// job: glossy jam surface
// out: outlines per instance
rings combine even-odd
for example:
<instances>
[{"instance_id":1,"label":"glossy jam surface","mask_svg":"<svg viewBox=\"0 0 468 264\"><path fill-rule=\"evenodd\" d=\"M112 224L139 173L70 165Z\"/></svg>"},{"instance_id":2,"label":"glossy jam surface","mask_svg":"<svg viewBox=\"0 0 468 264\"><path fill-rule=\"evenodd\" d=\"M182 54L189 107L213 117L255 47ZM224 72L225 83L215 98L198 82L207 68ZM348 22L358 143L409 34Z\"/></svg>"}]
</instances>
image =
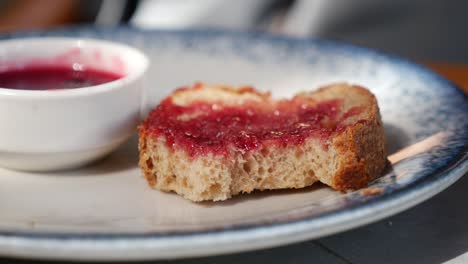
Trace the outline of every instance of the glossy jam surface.
<instances>
[{"instance_id":1,"label":"glossy jam surface","mask_svg":"<svg viewBox=\"0 0 468 264\"><path fill-rule=\"evenodd\" d=\"M3 88L27 90L47 90L70 89L80 88L102 84L122 78L123 76L119 74L80 66L78 70L69 65L26 65L25 67L9 69L0 71L0 87Z\"/></svg>"},{"instance_id":2,"label":"glossy jam surface","mask_svg":"<svg viewBox=\"0 0 468 264\"><path fill-rule=\"evenodd\" d=\"M360 113L361 109L353 108L342 116L338 116L340 109L340 100L334 100L318 103L294 99L269 105L260 105L253 102L235 106L224 106L219 103L194 103L188 106L177 106L168 98L152 111L143 126L145 130L154 136L165 135L167 145L172 148L180 148L186 151L192 156L209 153L218 154L226 154L232 150L246 152L259 148L264 144L275 144L283 147L293 144L302 144L307 137L315 136L323 140L345 128L341 121L352 116Z\"/></svg>"}]
</instances>

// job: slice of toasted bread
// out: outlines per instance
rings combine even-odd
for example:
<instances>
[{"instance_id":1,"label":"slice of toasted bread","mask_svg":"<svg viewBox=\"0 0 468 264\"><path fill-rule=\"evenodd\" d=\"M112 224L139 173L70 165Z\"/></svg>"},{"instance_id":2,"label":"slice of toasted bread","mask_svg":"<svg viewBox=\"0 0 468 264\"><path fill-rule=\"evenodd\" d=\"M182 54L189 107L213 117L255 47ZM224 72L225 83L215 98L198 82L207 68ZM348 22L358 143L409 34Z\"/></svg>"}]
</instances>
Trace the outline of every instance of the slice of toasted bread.
<instances>
[{"instance_id":1,"label":"slice of toasted bread","mask_svg":"<svg viewBox=\"0 0 468 264\"><path fill-rule=\"evenodd\" d=\"M212 86L203 84L197 84L192 87L178 89L158 105L139 128L139 164L150 186L161 191L173 191L192 201L215 200L225 200L237 194L261 190L305 187L319 181L341 191L364 187L373 179L381 174L386 165L384 132L376 99L366 88L345 84L333 84L311 92L303 92L288 100L273 100L268 93L261 93L249 87Z\"/></svg>"}]
</instances>

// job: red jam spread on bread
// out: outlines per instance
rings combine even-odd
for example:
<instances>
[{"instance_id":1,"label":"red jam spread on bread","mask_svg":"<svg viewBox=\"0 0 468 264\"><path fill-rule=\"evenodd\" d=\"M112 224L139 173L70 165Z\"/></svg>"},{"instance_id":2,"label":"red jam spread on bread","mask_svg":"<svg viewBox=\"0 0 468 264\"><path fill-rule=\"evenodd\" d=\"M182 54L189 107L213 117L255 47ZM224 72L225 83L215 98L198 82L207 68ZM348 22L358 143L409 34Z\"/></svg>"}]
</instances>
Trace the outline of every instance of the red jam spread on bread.
<instances>
[{"instance_id":1,"label":"red jam spread on bread","mask_svg":"<svg viewBox=\"0 0 468 264\"><path fill-rule=\"evenodd\" d=\"M209 153L218 154L226 154L233 148L238 151L245 152L259 148L263 144L274 144L285 147L289 145L302 144L308 136L324 139L344 129L343 120L358 114L363 110L359 107L355 107L338 117L341 100L332 100L317 103L311 99L305 99L296 97L291 100L280 101L273 103L261 103L248 101L240 105L225 105L217 103L196 102L186 106L175 105L170 97L166 99L152 111L143 125L146 132L154 136L164 136L169 147L176 148L181 148L188 152L190 156L201 155Z\"/></svg>"}]
</instances>

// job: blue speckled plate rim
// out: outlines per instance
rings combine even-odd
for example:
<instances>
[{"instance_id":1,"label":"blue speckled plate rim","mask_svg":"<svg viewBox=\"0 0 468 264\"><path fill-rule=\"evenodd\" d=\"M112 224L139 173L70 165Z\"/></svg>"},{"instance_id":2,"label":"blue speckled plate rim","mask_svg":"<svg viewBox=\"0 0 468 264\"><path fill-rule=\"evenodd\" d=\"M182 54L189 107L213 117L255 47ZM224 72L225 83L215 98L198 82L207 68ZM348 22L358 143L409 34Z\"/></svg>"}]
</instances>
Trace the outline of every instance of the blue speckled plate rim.
<instances>
[{"instance_id":1,"label":"blue speckled plate rim","mask_svg":"<svg viewBox=\"0 0 468 264\"><path fill-rule=\"evenodd\" d=\"M466 143L462 146L456 149L456 153L453 157L442 169L391 193L378 196L363 204L355 204L344 209L310 217L293 218L286 221L269 221L260 223L239 225L222 228L208 230L167 233L153 232L133 234L123 233L114 233L110 234L102 233L89 233L83 234L71 233L31 232L0 230L0 238L23 238L35 241L48 240L68 241L85 240L92 240L98 242L105 242L111 240L163 240L169 238L179 238L212 235L226 235L230 233L247 233L259 228L268 228L272 229L280 227L290 226L317 221L324 221L328 219L336 219L343 215L356 211L368 209L380 204L384 204L389 201L397 200L416 192L423 192L427 189L431 189L443 181L449 178L453 180L449 186L468 172L468 147ZM51 31L36 31L12 33L0 35L1 40L17 38L57 36L62 36L65 32L67 37L73 36L72 32L78 32L87 30L110 34L114 32L131 32L137 34L172 34L182 36L192 36L203 37L228 35L246 39L261 39L267 41L301 44L306 46L313 44L333 49L341 49L355 52L369 56L377 55L386 60L409 68L415 73L430 76L443 85L457 91L458 95L467 98L466 94L455 84L430 70L424 66L403 58L378 51L350 44L315 38L306 38L275 35L258 32L250 32L230 31L215 29L165 30L146 30L126 26L115 28L111 28L87 26L77 26L56 29ZM461 132L468 135L468 127L463 127Z\"/></svg>"}]
</instances>

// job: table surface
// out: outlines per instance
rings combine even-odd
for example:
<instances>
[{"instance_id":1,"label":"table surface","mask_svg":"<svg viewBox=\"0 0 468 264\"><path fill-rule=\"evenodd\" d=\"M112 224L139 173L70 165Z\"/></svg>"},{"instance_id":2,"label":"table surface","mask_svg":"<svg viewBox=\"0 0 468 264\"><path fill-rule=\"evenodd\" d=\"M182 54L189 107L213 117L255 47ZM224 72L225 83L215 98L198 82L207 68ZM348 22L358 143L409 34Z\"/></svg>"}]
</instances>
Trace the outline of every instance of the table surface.
<instances>
[{"instance_id":1,"label":"table surface","mask_svg":"<svg viewBox=\"0 0 468 264\"><path fill-rule=\"evenodd\" d=\"M270 249L252 252L204 258L174 261L148 262L143 263L166 263L181 264L216 263L311 263L343 264L356 263L383 263L447 263L454 264L468 263L468 211L465 203L468 199L468 177L462 177L459 181L441 193L427 201L411 209L381 221L356 229L317 240ZM426 65L451 80L468 93L468 65L440 64L428 63ZM0 259L0 262L31 264L41 262L29 260Z\"/></svg>"}]
</instances>

